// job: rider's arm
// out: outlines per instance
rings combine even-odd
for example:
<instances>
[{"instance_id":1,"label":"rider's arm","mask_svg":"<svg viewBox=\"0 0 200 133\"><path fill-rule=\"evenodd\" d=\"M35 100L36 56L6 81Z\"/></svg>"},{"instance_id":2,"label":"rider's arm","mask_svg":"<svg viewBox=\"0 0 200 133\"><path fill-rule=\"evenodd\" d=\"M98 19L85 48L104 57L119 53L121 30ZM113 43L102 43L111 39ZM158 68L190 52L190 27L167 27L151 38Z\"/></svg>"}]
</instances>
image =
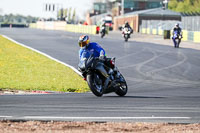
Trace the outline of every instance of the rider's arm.
<instances>
[{"instance_id":1,"label":"rider's arm","mask_svg":"<svg viewBox=\"0 0 200 133\"><path fill-rule=\"evenodd\" d=\"M79 51L79 59L80 61L83 51L81 48Z\"/></svg>"},{"instance_id":2,"label":"rider's arm","mask_svg":"<svg viewBox=\"0 0 200 133\"><path fill-rule=\"evenodd\" d=\"M182 39L183 37L183 33L181 27L180 29L180 35Z\"/></svg>"},{"instance_id":3,"label":"rider's arm","mask_svg":"<svg viewBox=\"0 0 200 133\"><path fill-rule=\"evenodd\" d=\"M80 61L84 60L90 56L88 55L90 55L88 51L80 49L79 52L79 59Z\"/></svg>"},{"instance_id":4,"label":"rider's arm","mask_svg":"<svg viewBox=\"0 0 200 133\"><path fill-rule=\"evenodd\" d=\"M174 37L174 31L177 29L173 28L172 34Z\"/></svg>"},{"instance_id":5,"label":"rider's arm","mask_svg":"<svg viewBox=\"0 0 200 133\"><path fill-rule=\"evenodd\" d=\"M180 35L182 35L182 30L183 29L179 28Z\"/></svg>"},{"instance_id":6,"label":"rider's arm","mask_svg":"<svg viewBox=\"0 0 200 133\"><path fill-rule=\"evenodd\" d=\"M99 53L99 56L103 55L104 57L105 55L105 51L101 46L96 43L95 42L95 46L94 44L93 47L95 50L96 51Z\"/></svg>"},{"instance_id":7,"label":"rider's arm","mask_svg":"<svg viewBox=\"0 0 200 133\"><path fill-rule=\"evenodd\" d=\"M132 30L131 26L129 26L131 31L132 34L133 32L133 28Z\"/></svg>"}]
</instances>

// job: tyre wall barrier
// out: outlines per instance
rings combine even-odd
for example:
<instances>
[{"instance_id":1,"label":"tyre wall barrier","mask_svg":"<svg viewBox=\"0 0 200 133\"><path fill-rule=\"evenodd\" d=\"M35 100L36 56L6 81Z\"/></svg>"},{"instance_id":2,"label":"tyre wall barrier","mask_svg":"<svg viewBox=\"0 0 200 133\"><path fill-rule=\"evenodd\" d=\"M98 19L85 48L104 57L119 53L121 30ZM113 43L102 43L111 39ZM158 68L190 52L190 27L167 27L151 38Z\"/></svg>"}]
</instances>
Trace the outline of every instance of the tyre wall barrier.
<instances>
[{"instance_id":1,"label":"tyre wall barrier","mask_svg":"<svg viewBox=\"0 0 200 133\"><path fill-rule=\"evenodd\" d=\"M67 24L65 27L66 31L74 32L79 33L95 34L96 34L97 31L95 30L97 29L95 25L79 25Z\"/></svg>"},{"instance_id":2,"label":"tyre wall barrier","mask_svg":"<svg viewBox=\"0 0 200 133\"><path fill-rule=\"evenodd\" d=\"M29 26L31 28L37 28L37 24L35 23L30 23Z\"/></svg>"},{"instance_id":3,"label":"tyre wall barrier","mask_svg":"<svg viewBox=\"0 0 200 133\"><path fill-rule=\"evenodd\" d=\"M182 30L183 34L183 36L182 40L185 41L190 41L198 43L200 43L200 31L192 31ZM142 28L140 32L144 34L148 34L159 35L164 36L164 38L166 38L166 34L165 32L167 31L160 29L154 29L146 28ZM170 37L172 34L172 30L170 30ZM167 38L169 39L168 36Z\"/></svg>"},{"instance_id":4,"label":"tyre wall barrier","mask_svg":"<svg viewBox=\"0 0 200 133\"><path fill-rule=\"evenodd\" d=\"M42 22L44 21L38 21L37 23L33 23L29 24L30 29L31 28L34 28L46 30L62 30L71 32L80 33L92 34L96 34L97 33L96 29L97 31L97 26L95 25L81 25L69 24L65 24L67 23L62 21L58 22L54 22L48 21Z\"/></svg>"},{"instance_id":5,"label":"tyre wall barrier","mask_svg":"<svg viewBox=\"0 0 200 133\"><path fill-rule=\"evenodd\" d=\"M2 28L6 27L7 29L7 27L14 28L27 28L29 26L26 24L0 24L1 29Z\"/></svg>"}]
</instances>

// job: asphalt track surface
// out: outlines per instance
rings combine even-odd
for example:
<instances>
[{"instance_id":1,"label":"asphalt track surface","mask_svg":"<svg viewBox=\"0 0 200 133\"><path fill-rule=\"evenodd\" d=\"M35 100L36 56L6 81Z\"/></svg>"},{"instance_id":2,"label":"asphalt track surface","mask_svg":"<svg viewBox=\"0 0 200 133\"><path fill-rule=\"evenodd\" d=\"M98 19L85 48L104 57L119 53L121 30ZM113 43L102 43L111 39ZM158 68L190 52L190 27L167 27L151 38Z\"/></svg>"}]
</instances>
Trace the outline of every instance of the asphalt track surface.
<instances>
[{"instance_id":1,"label":"asphalt track surface","mask_svg":"<svg viewBox=\"0 0 200 133\"><path fill-rule=\"evenodd\" d=\"M58 120L71 121L75 120L82 121L134 121L157 122L197 123L200 123L200 52L194 49L184 48L175 49L171 46L162 45L158 45L151 43L137 42L133 40L126 43L120 35L115 34L113 35L109 35L102 39L96 35L90 35L91 41L98 42L106 50L108 57L116 57L116 63L120 71L126 79L128 84L129 90L125 97L119 97L114 93L107 94L102 97L96 97L91 93L73 93L42 95L0 95L0 119L25 120ZM6 35L11 38L17 41L47 54L61 61L77 68L78 60L78 52L79 48L77 43L78 37L82 34L78 34L61 31L49 31L33 29L10 29L2 28L0 30L0 34Z\"/></svg>"}]
</instances>

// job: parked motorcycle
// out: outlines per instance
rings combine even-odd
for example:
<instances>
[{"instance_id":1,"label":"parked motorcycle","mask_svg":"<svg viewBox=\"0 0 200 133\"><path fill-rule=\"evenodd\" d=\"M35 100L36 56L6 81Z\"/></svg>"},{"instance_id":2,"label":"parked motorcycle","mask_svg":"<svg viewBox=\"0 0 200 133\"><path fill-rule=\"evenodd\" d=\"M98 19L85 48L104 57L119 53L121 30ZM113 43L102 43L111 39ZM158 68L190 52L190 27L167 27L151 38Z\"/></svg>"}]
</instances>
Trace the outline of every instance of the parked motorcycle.
<instances>
[{"instance_id":1,"label":"parked motorcycle","mask_svg":"<svg viewBox=\"0 0 200 133\"><path fill-rule=\"evenodd\" d=\"M123 32L122 33L126 42L127 42L130 37L131 31L129 28L125 27L124 29L123 27Z\"/></svg>"},{"instance_id":2,"label":"parked motorcycle","mask_svg":"<svg viewBox=\"0 0 200 133\"><path fill-rule=\"evenodd\" d=\"M78 66L78 70L82 73L82 75L87 82L90 89L93 93L95 95L99 97L100 97L104 94L115 92L117 95L122 96L126 95L128 88L125 78L123 76L115 66L115 58L110 59L110 63L111 67L109 67L100 59L96 57L90 56L88 58L86 57L87 53L83 53L83 56L86 56L80 62Z\"/></svg>"},{"instance_id":3,"label":"parked motorcycle","mask_svg":"<svg viewBox=\"0 0 200 133\"><path fill-rule=\"evenodd\" d=\"M173 37L172 38L174 45L175 48L179 48L179 47L182 37L179 33L178 35L178 31L174 31Z\"/></svg>"}]
</instances>

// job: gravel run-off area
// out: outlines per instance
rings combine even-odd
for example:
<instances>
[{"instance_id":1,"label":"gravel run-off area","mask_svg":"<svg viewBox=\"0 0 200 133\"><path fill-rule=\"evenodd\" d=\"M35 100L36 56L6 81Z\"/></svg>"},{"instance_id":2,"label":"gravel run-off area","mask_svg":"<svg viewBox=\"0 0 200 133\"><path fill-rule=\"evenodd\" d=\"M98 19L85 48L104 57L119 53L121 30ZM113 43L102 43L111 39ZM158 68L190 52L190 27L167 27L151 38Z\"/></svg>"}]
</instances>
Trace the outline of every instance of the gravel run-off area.
<instances>
[{"instance_id":1,"label":"gravel run-off area","mask_svg":"<svg viewBox=\"0 0 200 133\"><path fill-rule=\"evenodd\" d=\"M179 124L159 123L143 123L135 122L137 123L129 122L124 123L122 122L72 122L52 121L24 121L18 122L3 120L5 121L0 121L0 133L44 133L42 132L49 133L100 133L106 132L113 133L118 132L122 133L126 132L137 133L137 132L142 133L199 133L200 131L200 124Z\"/></svg>"}]
</instances>

